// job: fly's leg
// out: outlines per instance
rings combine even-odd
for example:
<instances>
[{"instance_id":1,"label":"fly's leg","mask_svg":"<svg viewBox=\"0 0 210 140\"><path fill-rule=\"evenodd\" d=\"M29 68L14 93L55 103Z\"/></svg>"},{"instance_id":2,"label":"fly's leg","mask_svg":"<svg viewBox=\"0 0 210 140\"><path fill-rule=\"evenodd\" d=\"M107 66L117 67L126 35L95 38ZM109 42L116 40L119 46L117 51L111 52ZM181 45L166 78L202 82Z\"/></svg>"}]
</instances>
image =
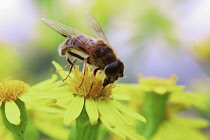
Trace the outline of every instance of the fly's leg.
<instances>
[{"instance_id":1,"label":"fly's leg","mask_svg":"<svg viewBox=\"0 0 210 140\"><path fill-rule=\"evenodd\" d=\"M86 72L86 59L84 60L83 69L83 74L84 74L82 78L82 82L80 83L79 88L81 87L84 81L85 76Z\"/></svg>"},{"instance_id":2,"label":"fly's leg","mask_svg":"<svg viewBox=\"0 0 210 140\"><path fill-rule=\"evenodd\" d=\"M67 74L66 78L65 78L61 81L65 81L69 76L71 72L75 62L76 62L77 59L76 58L72 61L74 62L70 61L70 58L68 62L71 62L71 64L69 64L69 66L67 65L68 67L71 66L70 67L68 75Z\"/></svg>"},{"instance_id":3,"label":"fly's leg","mask_svg":"<svg viewBox=\"0 0 210 140\"><path fill-rule=\"evenodd\" d=\"M61 81L65 81L69 76L73 67L75 62L76 62L77 59L75 58L72 62L68 56L68 51L66 51L65 57L66 55L66 60L69 64L62 69L66 69L66 68L70 67L68 75L67 74L66 78L65 78Z\"/></svg>"},{"instance_id":4,"label":"fly's leg","mask_svg":"<svg viewBox=\"0 0 210 140\"><path fill-rule=\"evenodd\" d=\"M90 94L94 83L95 76L97 72L99 69L100 68L96 68L94 71L94 75L90 89L87 95L86 94L86 99L90 98Z\"/></svg>"},{"instance_id":5,"label":"fly's leg","mask_svg":"<svg viewBox=\"0 0 210 140\"><path fill-rule=\"evenodd\" d=\"M70 67L72 64L73 63L74 64L77 60L78 59L74 59L73 62L70 62L72 63L67 62L70 63L61 69L56 71L58 73L60 72L58 71L64 70ZM70 61L70 60L69 59L69 61Z\"/></svg>"},{"instance_id":6,"label":"fly's leg","mask_svg":"<svg viewBox=\"0 0 210 140\"><path fill-rule=\"evenodd\" d=\"M82 79L82 81L79 86L79 89L81 87L84 81L86 70L86 64L88 60L87 59L89 58L85 58L75 53L68 51L69 54L83 61L84 61L83 67L83 71L84 75Z\"/></svg>"}]
</instances>

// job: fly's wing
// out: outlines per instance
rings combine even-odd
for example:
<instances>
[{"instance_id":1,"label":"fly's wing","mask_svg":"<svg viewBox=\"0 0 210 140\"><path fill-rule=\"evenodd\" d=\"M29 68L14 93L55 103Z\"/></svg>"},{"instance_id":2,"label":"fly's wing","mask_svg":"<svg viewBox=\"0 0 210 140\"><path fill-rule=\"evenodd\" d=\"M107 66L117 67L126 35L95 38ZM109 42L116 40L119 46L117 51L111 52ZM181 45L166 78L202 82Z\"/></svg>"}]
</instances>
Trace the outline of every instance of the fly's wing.
<instances>
[{"instance_id":1,"label":"fly's wing","mask_svg":"<svg viewBox=\"0 0 210 140\"><path fill-rule=\"evenodd\" d=\"M74 37L80 36L86 38L84 37L89 37L79 31L75 29L60 23L53 21L48 19L42 18L42 21L52 29L63 36L73 41L73 42L77 44L90 53L94 55L95 55L94 49L88 45L88 43L81 40L85 40L84 39L78 40L80 39L74 39Z\"/></svg>"},{"instance_id":2,"label":"fly's wing","mask_svg":"<svg viewBox=\"0 0 210 140\"><path fill-rule=\"evenodd\" d=\"M41 18L43 22L47 25L52 29L63 36L67 38L71 38L75 37L79 35L85 35L79 31L75 29L60 23L47 19L43 18Z\"/></svg>"},{"instance_id":3,"label":"fly's wing","mask_svg":"<svg viewBox=\"0 0 210 140\"><path fill-rule=\"evenodd\" d=\"M85 13L85 17L87 22L89 26L92 30L94 34L97 38L97 39L107 42L106 38L98 22L90 13L86 12Z\"/></svg>"}]
</instances>

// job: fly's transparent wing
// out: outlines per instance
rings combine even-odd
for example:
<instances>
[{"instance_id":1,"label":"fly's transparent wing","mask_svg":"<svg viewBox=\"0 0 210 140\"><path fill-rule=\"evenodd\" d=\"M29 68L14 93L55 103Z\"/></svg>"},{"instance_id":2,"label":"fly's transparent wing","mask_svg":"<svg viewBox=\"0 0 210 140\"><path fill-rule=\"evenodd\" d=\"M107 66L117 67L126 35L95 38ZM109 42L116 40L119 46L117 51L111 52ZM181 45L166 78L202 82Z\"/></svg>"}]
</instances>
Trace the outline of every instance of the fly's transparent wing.
<instances>
[{"instance_id":1,"label":"fly's transparent wing","mask_svg":"<svg viewBox=\"0 0 210 140\"><path fill-rule=\"evenodd\" d=\"M75 29L60 23L53 21L48 19L42 18L42 21L52 29L63 36L67 38L72 38L76 36L83 35L85 35L79 31Z\"/></svg>"},{"instance_id":2,"label":"fly's transparent wing","mask_svg":"<svg viewBox=\"0 0 210 140\"><path fill-rule=\"evenodd\" d=\"M106 42L107 42L106 38L98 22L90 13L86 12L85 13L85 17L87 22L89 26L92 30L94 34L97 38L98 39L102 40Z\"/></svg>"},{"instance_id":3,"label":"fly's transparent wing","mask_svg":"<svg viewBox=\"0 0 210 140\"><path fill-rule=\"evenodd\" d=\"M86 40L90 38L89 37L79 31L75 29L65 25L48 19L42 18L42 21L52 29L63 36L69 39L81 47L88 52L94 55L95 55L95 51L94 48L92 48Z\"/></svg>"}]
</instances>

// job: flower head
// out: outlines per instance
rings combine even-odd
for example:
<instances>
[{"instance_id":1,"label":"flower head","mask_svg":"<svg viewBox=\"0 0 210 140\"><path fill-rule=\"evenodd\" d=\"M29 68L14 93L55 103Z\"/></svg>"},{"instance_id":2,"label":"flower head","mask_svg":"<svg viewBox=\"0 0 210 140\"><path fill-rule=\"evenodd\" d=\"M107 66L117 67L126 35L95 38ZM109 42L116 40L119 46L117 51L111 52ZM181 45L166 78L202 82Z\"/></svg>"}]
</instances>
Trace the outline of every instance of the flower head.
<instances>
[{"instance_id":1,"label":"flower head","mask_svg":"<svg viewBox=\"0 0 210 140\"><path fill-rule=\"evenodd\" d=\"M203 120L196 119L192 119L186 116L184 117L178 116L176 113L189 109L189 107L193 106L200 109L204 109L205 97L194 93L192 93L183 91L184 87L182 86L176 85L177 80L175 76L171 76L170 78L166 79L155 77L147 77L139 76L139 82L140 92L133 92L132 97L137 99L143 96L144 97L142 101L132 100L132 106L134 103L136 107L146 118L149 123L145 124L139 124L138 127L139 129L146 138L154 140L160 140L164 138L173 140L178 139L205 139L204 136L197 130L207 127L207 121ZM138 86L133 89L139 90ZM173 135L167 135L173 133Z\"/></svg>"},{"instance_id":2,"label":"flower head","mask_svg":"<svg viewBox=\"0 0 210 140\"><path fill-rule=\"evenodd\" d=\"M127 115L138 120L145 122L145 118L139 114L128 109L113 99L112 92L113 87L114 89L114 84L110 84L103 87L103 74L99 72L94 76L89 67L85 70L85 74L79 71L79 67L76 66L76 68L72 70L72 72L69 77L66 81L65 81L67 85L63 86L65 92L67 96L64 98L58 98L57 104L67 109L66 110L64 116L64 124L69 125L81 115L82 110L86 109L85 110L89 119L90 125L95 125L101 122L107 129L120 137L124 139L126 138L133 139L137 139L139 140L144 138L136 133L134 126L134 122L128 121L124 115ZM53 62L57 70L63 69L60 65L55 62ZM66 78L66 72L58 71L62 78Z\"/></svg>"},{"instance_id":3,"label":"flower head","mask_svg":"<svg viewBox=\"0 0 210 140\"><path fill-rule=\"evenodd\" d=\"M26 83L22 82L24 81L14 80L10 79L10 78L2 80L2 82L0 82L0 107L4 109L6 119L12 124L16 125L20 125L21 121L21 112L23 113L25 110L25 106L23 110L24 103L37 104L42 104L47 102L48 100L48 103L53 101L48 99L47 101L42 99L40 101L39 98L42 98L38 96L42 93L44 92L47 93L51 90L53 90L51 86L55 87L62 84L61 82L53 83L57 78L56 76L52 76L52 78L45 81L43 81L43 82L31 87Z\"/></svg>"},{"instance_id":4,"label":"flower head","mask_svg":"<svg viewBox=\"0 0 210 140\"><path fill-rule=\"evenodd\" d=\"M5 108L5 114L9 122L13 123L11 124L19 125L21 120L20 119L20 110L16 103L18 99L22 94L26 93L29 89L29 85L23 82L18 80L4 79L0 84L0 105L1 107L2 103Z\"/></svg>"},{"instance_id":5,"label":"flower head","mask_svg":"<svg viewBox=\"0 0 210 140\"><path fill-rule=\"evenodd\" d=\"M207 128L208 126L208 121L200 118L191 117L183 116L174 116L170 118L170 120L165 121L160 125L158 130L157 131L151 139L152 140L162 140L163 138L171 140L179 140L183 139L184 140L190 140L194 139L199 140L207 140L207 136L206 136L202 133L202 129ZM171 135L172 134L174 135Z\"/></svg>"},{"instance_id":6,"label":"flower head","mask_svg":"<svg viewBox=\"0 0 210 140\"><path fill-rule=\"evenodd\" d=\"M0 84L0 103L8 101L16 101L21 95L29 90L29 85L23 82L18 80L4 79Z\"/></svg>"},{"instance_id":7,"label":"flower head","mask_svg":"<svg viewBox=\"0 0 210 140\"><path fill-rule=\"evenodd\" d=\"M79 71L79 67L77 65L76 68L72 70L73 74L70 78L67 79L67 84L69 88L69 90L73 91L73 94L77 96L82 96L88 99L100 100L107 101L112 98L111 97L112 93L112 88L113 90L114 86L113 84L106 85L108 86L103 87L103 79L104 79L101 73L97 73L95 77L93 74L93 73L90 68L85 69L85 74Z\"/></svg>"},{"instance_id":8,"label":"flower head","mask_svg":"<svg viewBox=\"0 0 210 140\"><path fill-rule=\"evenodd\" d=\"M170 75L172 76L168 79L159 78L153 77L147 77L139 76L139 83L142 90L146 92L153 92L157 94L163 94L173 92L181 91L184 87L182 86L176 86L177 79L174 75Z\"/></svg>"}]
</instances>

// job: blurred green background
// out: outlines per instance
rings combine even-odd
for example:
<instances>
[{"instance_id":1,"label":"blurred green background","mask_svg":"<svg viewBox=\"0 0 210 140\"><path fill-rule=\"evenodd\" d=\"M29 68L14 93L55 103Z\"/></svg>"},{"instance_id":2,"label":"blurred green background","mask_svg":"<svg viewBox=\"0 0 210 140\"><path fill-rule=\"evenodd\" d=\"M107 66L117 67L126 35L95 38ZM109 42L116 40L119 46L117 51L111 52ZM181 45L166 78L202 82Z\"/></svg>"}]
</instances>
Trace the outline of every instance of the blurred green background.
<instances>
[{"instance_id":1,"label":"blurred green background","mask_svg":"<svg viewBox=\"0 0 210 140\"><path fill-rule=\"evenodd\" d=\"M51 63L53 59L63 66L67 64L65 58L58 56L57 48L59 44L63 42L65 38L55 32L45 25L41 20L42 17L50 19L64 24L77 29L88 35L93 36L85 20L84 11L91 13L99 22L109 42L125 64L125 77L120 79L118 82L125 83L136 83L138 73L146 76L169 77L169 75L174 74L178 77L178 84L185 85L187 89L193 91L209 96L210 88L210 81L209 77L210 73L210 18L207 17L210 15L210 1L204 0L197 1L193 0L160 0L158 1L150 0L90 0L4 0L0 4L0 80L10 77L24 81L32 85L48 78L56 71ZM210 119L210 112L202 112L203 115ZM76 64L83 64L79 62Z\"/></svg>"},{"instance_id":2,"label":"blurred green background","mask_svg":"<svg viewBox=\"0 0 210 140\"><path fill-rule=\"evenodd\" d=\"M209 72L209 46L200 45L208 39L210 21L206 16L210 13L208 9L210 4L208 1L178 0L163 0L159 1L129 0L122 1L118 0L114 1L108 0L93 0L89 1L81 0L24 0L20 1L14 0L2 1L0 8L0 52L1 58L0 79L10 77L17 78L26 82L33 84L45 79L55 72L51 63L52 60L59 61L64 67L66 64L65 58L58 56L57 49L58 45L66 39L52 30L43 23L40 18L44 17L64 24L77 29L86 34L92 36L91 31L86 22L84 16L84 11L88 11L98 20L110 43L115 49L121 59L125 64L126 68L125 73L126 77L119 80L119 82L135 83L137 80L136 76L140 73L146 76L168 77L172 73L176 74L179 80L179 84L189 85L198 79L208 78Z\"/></svg>"}]
</instances>

